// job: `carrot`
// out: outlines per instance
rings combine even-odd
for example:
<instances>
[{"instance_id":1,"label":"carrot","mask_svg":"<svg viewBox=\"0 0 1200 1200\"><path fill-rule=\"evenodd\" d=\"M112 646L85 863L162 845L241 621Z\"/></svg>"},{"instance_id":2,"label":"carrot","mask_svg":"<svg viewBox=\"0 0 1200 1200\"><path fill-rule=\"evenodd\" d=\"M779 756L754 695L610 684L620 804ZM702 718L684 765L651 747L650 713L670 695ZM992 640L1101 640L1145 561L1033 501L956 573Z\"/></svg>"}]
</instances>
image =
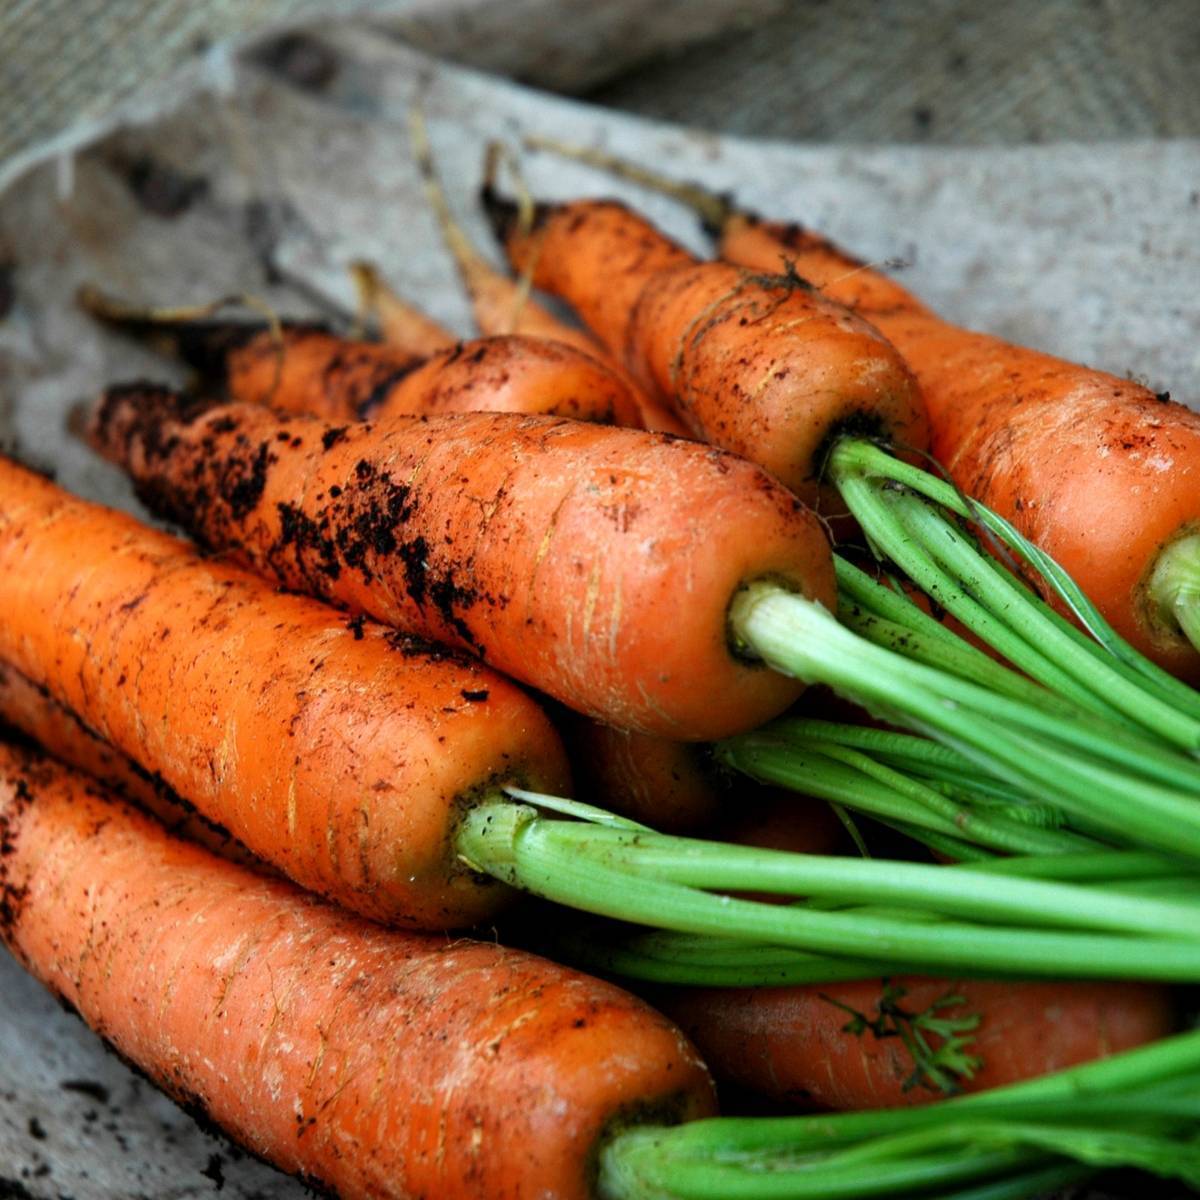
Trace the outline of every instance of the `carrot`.
<instances>
[{"instance_id":1,"label":"carrot","mask_svg":"<svg viewBox=\"0 0 1200 1200\"><path fill-rule=\"evenodd\" d=\"M586 152L584 157L675 195L697 210L718 241L720 256L748 270L779 271L784 263L827 296L869 319L899 349L919 382L929 415L932 450L961 488L1002 515L1066 569L1121 636L1161 666L1195 685L1200 677L1200 485L1200 414L1138 383L963 328L938 316L900 284L803 226L764 220L692 185L676 185L640 168L630 169L601 154Z\"/></svg>"},{"instance_id":2,"label":"carrot","mask_svg":"<svg viewBox=\"0 0 1200 1200\"><path fill-rule=\"evenodd\" d=\"M904 977L783 988L681 989L657 997L658 1003L691 1035L717 1076L786 1104L841 1109L869 1109L929 1103L949 1091L978 1092L1032 1078L1139 1046L1169 1035L1173 1025L1172 1005L1166 988L1138 983L997 982Z\"/></svg>"},{"instance_id":3,"label":"carrot","mask_svg":"<svg viewBox=\"0 0 1200 1200\"><path fill-rule=\"evenodd\" d=\"M292 879L373 917L436 928L469 924L495 912L505 895L458 865L451 838L465 804L507 780L560 791L568 779L563 752L546 717L521 691L483 667L363 622L348 622L316 602L284 594L230 566L206 561L188 545L112 511L74 499L42 478L0 459L0 599L9 615L0 632L0 655L103 737ZM228 492L236 507L254 501L252 475Z\"/></svg>"},{"instance_id":4,"label":"carrot","mask_svg":"<svg viewBox=\"0 0 1200 1200\"><path fill-rule=\"evenodd\" d=\"M817 522L758 468L716 450L631 430L609 429L553 419L480 414L332 428L311 420L282 418L258 406L228 404L194 417L169 392L136 389L110 392L96 412L92 437L105 454L129 467L150 499L212 543L240 541L240 554L285 583L467 650L576 709L617 726L680 739L705 739L752 726L788 706L802 685L732 655L726 626L728 603L746 580L774 577L831 606L834 596L828 549ZM678 579L686 577L691 603L680 612L673 600Z\"/></svg>"},{"instance_id":5,"label":"carrot","mask_svg":"<svg viewBox=\"0 0 1200 1200\"><path fill-rule=\"evenodd\" d=\"M790 793L762 788L716 764L710 748L617 729L568 715L560 720L580 798L667 832L706 832L726 842L814 854L828 853L837 840L838 823L827 806Z\"/></svg>"},{"instance_id":6,"label":"carrot","mask_svg":"<svg viewBox=\"0 0 1200 1200\"><path fill-rule=\"evenodd\" d=\"M671 403L697 436L759 462L808 503L838 512L835 496L820 484L826 452L838 435L851 431L885 437L898 444L922 448L927 440L926 418L914 381L896 351L866 322L824 297L795 275L750 273L728 264L699 262L617 201L584 201L539 207L534 228L526 234L517 224L515 208L485 188L484 202L514 267L532 270L534 282L570 302L588 326L640 381Z\"/></svg>"},{"instance_id":7,"label":"carrot","mask_svg":"<svg viewBox=\"0 0 1200 1200\"><path fill-rule=\"evenodd\" d=\"M1156 662L1193 683L1200 683L1200 657L1171 608L1171 577L1152 585L1156 567L1172 546L1200 530L1200 415L1139 383L1061 360L943 320L884 277L869 287L863 277L876 274L860 266L850 275L839 266L846 258L823 240L787 235L787 229L732 218L722 231L721 254L748 267L764 260L773 241L776 261L782 252L827 295L855 308L875 323L900 350L918 378L930 415L933 451L961 487L1011 521L1071 573L1119 633Z\"/></svg>"},{"instance_id":8,"label":"carrot","mask_svg":"<svg viewBox=\"0 0 1200 1200\"><path fill-rule=\"evenodd\" d=\"M376 343L342 338L319 326L291 321L267 326L260 323L163 318L88 294L87 308L109 324L175 353L199 373L201 385L242 401L269 405L283 411L317 414L333 421L434 412L487 411L549 412L589 421L637 423L637 406L625 382L594 358L565 346L520 336L477 339L421 356Z\"/></svg>"},{"instance_id":9,"label":"carrot","mask_svg":"<svg viewBox=\"0 0 1200 1200\"><path fill-rule=\"evenodd\" d=\"M75 714L54 700L46 688L36 684L7 663L0 661L0 720L31 739L58 758L90 776L152 814L172 832L193 841L218 854L259 871L269 869L233 838L226 829L206 818L156 776L109 745L79 720Z\"/></svg>"},{"instance_id":10,"label":"carrot","mask_svg":"<svg viewBox=\"0 0 1200 1200\"><path fill-rule=\"evenodd\" d=\"M1087 833L1178 853L1200 853L1200 767L1146 735L1066 704L999 666L899 597L899 602L935 627L936 636L872 617L863 626L926 666L852 634L829 613L829 558L813 517L765 473L720 451L654 435L544 418L465 414L371 426L328 426L249 405L188 412L171 393L134 388L110 394L95 410L92 436L105 454L129 468L142 494L162 512L287 584L469 650L581 712L621 728L684 740L707 740L759 723L796 696L800 680L827 683L848 698L952 743L1007 784L1046 794ZM1196 739L1200 723L1138 693L1137 702L1157 722L1162 711L1179 740ZM1044 750L1029 754L1031 732Z\"/></svg>"},{"instance_id":11,"label":"carrot","mask_svg":"<svg viewBox=\"0 0 1200 1200\"><path fill-rule=\"evenodd\" d=\"M706 828L717 819L732 790L730 778L723 776L709 759L704 746L618 729L584 718L565 715L558 724L566 742L580 798L665 831L693 831Z\"/></svg>"},{"instance_id":12,"label":"carrot","mask_svg":"<svg viewBox=\"0 0 1200 1200\"><path fill-rule=\"evenodd\" d=\"M347 1197L590 1197L595 1153L623 1127L710 1115L715 1102L705 1069L681 1034L660 1015L616 988L536 957L496 945L389 931L333 908L280 881L264 879L178 840L53 762L0 745L0 936L27 969L174 1099L211 1119L259 1156Z\"/></svg>"},{"instance_id":13,"label":"carrot","mask_svg":"<svg viewBox=\"0 0 1200 1200\"><path fill-rule=\"evenodd\" d=\"M529 295L530 278L527 272L517 281L492 265L471 242L451 212L437 175L419 109L410 110L410 130L414 153L428 199L470 299L477 327L486 335L521 334L560 342L601 360L619 373L634 395L638 410L637 427L688 437L689 430L668 407L658 402L633 380L617 359L608 357L600 343L587 332L561 319ZM489 150L488 177L495 170L496 146Z\"/></svg>"}]
</instances>

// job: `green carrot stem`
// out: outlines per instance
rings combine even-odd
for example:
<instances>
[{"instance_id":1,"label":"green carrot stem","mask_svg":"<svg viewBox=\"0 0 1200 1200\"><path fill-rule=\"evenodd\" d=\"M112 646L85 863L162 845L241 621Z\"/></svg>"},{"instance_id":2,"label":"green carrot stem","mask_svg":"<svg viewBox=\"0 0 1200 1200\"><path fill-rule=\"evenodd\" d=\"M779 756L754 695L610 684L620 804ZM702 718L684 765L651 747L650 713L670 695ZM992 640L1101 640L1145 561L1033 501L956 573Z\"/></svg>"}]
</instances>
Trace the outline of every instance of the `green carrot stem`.
<instances>
[{"instance_id":1,"label":"green carrot stem","mask_svg":"<svg viewBox=\"0 0 1200 1200\"><path fill-rule=\"evenodd\" d=\"M829 743L803 746L782 744L768 736L744 735L721 743L716 750L717 760L761 782L781 786L812 796L845 805L881 819L979 843L1007 853L1019 854L1068 853L1077 846L1073 835L1038 829L976 812L861 753Z\"/></svg>"},{"instance_id":2,"label":"green carrot stem","mask_svg":"<svg viewBox=\"0 0 1200 1200\"><path fill-rule=\"evenodd\" d=\"M920 609L904 594L884 585L839 555L834 555L839 591L839 619L866 636L873 628L904 631L905 654L932 666L937 666L1003 695L1044 706L1050 698L1045 690L1028 679L997 662Z\"/></svg>"},{"instance_id":3,"label":"green carrot stem","mask_svg":"<svg viewBox=\"0 0 1200 1200\"><path fill-rule=\"evenodd\" d=\"M741 1166L717 1162L663 1161L652 1143L641 1154L629 1153L623 1163L609 1165L599 1189L601 1196L628 1198L638 1196L677 1197L681 1200L842 1200L937 1191L1037 1163L1038 1158L1020 1147L980 1154L947 1153L891 1162L841 1165L828 1161L789 1170L785 1166L766 1172L747 1171Z\"/></svg>"},{"instance_id":4,"label":"green carrot stem","mask_svg":"<svg viewBox=\"0 0 1200 1200\"><path fill-rule=\"evenodd\" d=\"M1062 693L1079 703L1079 690L1090 697L1104 697L1104 709L1114 708L1149 731L1190 751L1200 750L1200 722L1129 680L1108 663L1085 651L1035 606L1028 603L1026 590L998 571L964 538L961 532L934 511L929 502L906 492L888 494L893 508L900 513L903 526L929 549L934 559L957 574L988 609L998 613L1027 644L1036 644L1063 672L1079 683L1076 690Z\"/></svg>"},{"instance_id":5,"label":"green carrot stem","mask_svg":"<svg viewBox=\"0 0 1200 1200\"><path fill-rule=\"evenodd\" d=\"M735 638L779 671L813 682L828 683L844 694L922 733L936 731L944 740L1002 778L1043 793L1067 811L1124 838L1173 853L1200 857L1200 808L1195 797L1114 772L1094 760L1053 750L1047 741L1010 733L1007 723L1052 737L1093 742L1093 755L1125 757L1126 749L1114 738L1092 733L1084 721L1067 722L871 646L842 627L825 609L769 583L757 583L738 593L731 606L731 625Z\"/></svg>"},{"instance_id":6,"label":"green carrot stem","mask_svg":"<svg viewBox=\"0 0 1200 1200\"><path fill-rule=\"evenodd\" d=\"M732 943L749 953L744 957L731 955L719 944L726 939L708 938L696 940L697 950L674 954L669 941L659 951L646 939L657 935L632 935L626 938L607 937L592 930L581 932L565 929L549 939L546 950L553 956L595 972L662 984L711 987L794 986L879 978L890 973L908 973L891 964L868 960L843 959L745 942ZM692 935L665 935L684 939Z\"/></svg>"},{"instance_id":7,"label":"green carrot stem","mask_svg":"<svg viewBox=\"0 0 1200 1200\"><path fill-rule=\"evenodd\" d=\"M1083 911L1096 899L1097 911L1082 916L1072 887L1057 894L1061 908L1030 912L1031 921L1016 928L951 920L924 921L849 911L829 912L809 906L767 904L710 893L654 877L669 864L666 859L650 864L648 853L639 860L650 877L638 873L638 841L661 842L657 835L637 834L540 818L528 808L498 803L475 806L464 817L455 842L466 864L549 900L632 923L791 947L814 953L921 965L932 973L952 973L968 966L978 971L1066 977L1200 980L1200 945L1184 923L1159 928L1156 935L1112 934L1043 928L1052 919L1075 925L1090 919L1097 927L1153 925L1152 912L1171 910L1171 906L1083 892ZM925 868L931 875L963 878L962 894L945 898L948 909L1024 912L1033 897L1010 879L987 901L986 890L972 885L965 868ZM898 895L884 877L891 877L895 863L851 861L854 868L873 868L873 886L857 894ZM944 886L930 878L931 892L915 904L911 889L901 902L901 908L931 903ZM729 873L739 879L761 878L760 873ZM1190 923L1191 907L1182 907L1183 919ZM687 875L695 864L675 864Z\"/></svg>"},{"instance_id":8,"label":"green carrot stem","mask_svg":"<svg viewBox=\"0 0 1200 1200\"><path fill-rule=\"evenodd\" d=\"M1147 586L1148 600L1165 626L1182 632L1194 646L1200 649L1200 533L1195 533L1172 542L1160 552Z\"/></svg>"},{"instance_id":9,"label":"green carrot stem","mask_svg":"<svg viewBox=\"0 0 1200 1200\"><path fill-rule=\"evenodd\" d=\"M1063 1108L1082 1099L1117 1099L1148 1089L1157 1091L1174 1080L1188 1080L1193 1088L1200 1069L1200 1031L1189 1031L1141 1047L1030 1080L921 1107L848 1113L762 1118L715 1118L691 1123L669 1130L654 1131L657 1139L679 1157L777 1153L786 1148L822 1143L832 1145L938 1124L960 1110L1003 1115L1014 1104L1044 1104Z\"/></svg>"},{"instance_id":10,"label":"green carrot stem","mask_svg":"<svg viewBox=\"0 0 1200 1200\"><path fill-rule=\"evenodd\" d=\"M840 463L835 450L830 466L840 494L865 530L877 555L893 562L921 589L1021 671L1085 710L1109 717L1113 712L1101 693L1078 682L1035 645L1031 644L976 597L974 576L948 571L935 555L940 546L925 539L900 515L914 516L900 507L905 495L859 473L838 470Z\"/></svg>"},{"instance_id":11,"label":"green carrot stem","mask_svg":"<svg viewBox=\"0 0 1200 1200\"><path fill-rule=\"evenodd\" d=\"M1153 879L1178 869L1178 864L1156 854L1140 851L1099 849L1066 856L997 858L973 868L991 874L1014 874L1029 878L1056 879L1064 882L1099 883L1120 880Z\"/></svg>"},{"instance_id":12,"label":"green carrot stem","mask_svg":"<svg viewBox=\"0 0 1200 1200\"><path fill-rule=\"evenodd\" d=\"M903 484L953 513L988 530L1029 565L1042 578L1075 615L1096 642L1128 679L1139 679L1160 698L1200 720L1200 694L1147 659L1115 632L1071 577L1053 559L1018 532L1012 524L983 505L965 496L952 484L901 461L879 447L864 441L846 438L835 449L841 471L859 471ZM1052 616L1063 628L1069 624L1056 614ZM1076 640L1086 646L1088 641L1076 632Z\"/></svg>"},{"instance_id":13,"label":"green carrot stem","mask_svg":"<svg viewBox=\"0 0 1200 1200\"><path fill-rule=\"evenodd\" d=\"M929 784L945 785L976 800L981 797L993 797L1018 805L1030 804L1028 794L1021 789L983 775L970 759L947 746L923 737L860 725L853 725L802 717L783 717L759 729L759 734L805 745L826 742L862 751L878 761L896 768L912 778L919 778Z\"/></svg>"},{"instance_id":14,"label":"green carrot stem","mask_svg":"<svg viewBox=\"0 0 1200 1200\"><path fill-rule=\"evenodd\" d=\"M801 897L820 897L847 904L893 905L975 920L1019 922L1029 926L1200 939L1200 930L1188 932L1192 906L1108 895L1105 889L1013 877L998 888L994 877L962 866L953 872L926 864L802 854L650 833L634 833L537 818L536 827L559 846L582 855L593 856L619 871L685 887L724 891L759 891ZM532 826L522 836L533 837Z\"/></svg>"}]
</instances>

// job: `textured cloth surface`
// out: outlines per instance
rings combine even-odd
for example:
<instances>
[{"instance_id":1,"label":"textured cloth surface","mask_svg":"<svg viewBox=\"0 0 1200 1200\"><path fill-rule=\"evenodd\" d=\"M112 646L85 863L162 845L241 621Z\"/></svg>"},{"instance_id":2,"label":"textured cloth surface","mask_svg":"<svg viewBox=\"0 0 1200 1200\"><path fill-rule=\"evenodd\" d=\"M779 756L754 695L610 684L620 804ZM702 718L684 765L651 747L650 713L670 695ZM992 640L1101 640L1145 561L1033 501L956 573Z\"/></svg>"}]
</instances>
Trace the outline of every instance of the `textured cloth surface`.
<instances>
[{"instance_id":1,"label":"textured cloth surface","mask_svg":"<svg viewBox=\"0 0 1200 1200\"><path fill-rule=\"evenodd\" d=\"M201 90L227 92L232 82L231 53L251 40L323 17L372 16L380 29L435 53L560 90L580 90L657 54L770 18L786 7L781 0L663 0L648 6L641 0L395 0L0 0L0 190L28 165L57 152L77 149L113 127L162 115Z\"/></svg>"},{"instance_id":2,"label":"textured cloth surface","mask_svg":"<svg viewBox=\"0 0 1200 1200\"><path fill-rule=\"evenodd\" d=\"M850 142L929 142L971 144L1200 135L1200 2L1189 0L927 0L918 5L904 0L794 0L783 13L670 58L661 58L590 92L589 99L658 118L741 135Z\"/></svg>"}]
</instances>

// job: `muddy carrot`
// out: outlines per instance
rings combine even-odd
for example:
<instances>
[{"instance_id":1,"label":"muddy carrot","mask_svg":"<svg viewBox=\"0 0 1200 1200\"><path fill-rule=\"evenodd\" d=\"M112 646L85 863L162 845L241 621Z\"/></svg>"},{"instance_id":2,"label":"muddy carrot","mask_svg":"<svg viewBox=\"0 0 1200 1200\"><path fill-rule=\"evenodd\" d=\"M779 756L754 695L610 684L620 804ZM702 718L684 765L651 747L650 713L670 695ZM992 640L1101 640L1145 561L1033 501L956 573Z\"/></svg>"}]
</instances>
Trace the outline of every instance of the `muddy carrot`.
<instances>
[{"instance_id":1,"label":"muddy carrot","mask_svg":"<svg viewBox=\"0 0 1200 1200\"><path fill-rule=\"evenodd\" d=\"M507 781L533 783L559 792L567 783L566 760L548 720L527 696L487 668L275 589L235 568L206 560L188 545L110 510L75 499L39 476L0 460L0 602L9 614L0 633L0 655L112 745L165 782L261 857L295 880L369 916L438 929L469 924L494 912L505 896L458 863L452 837L465 803ZM235 507L254 498L234 485Z\"/></svg>"},{"instance_id":2,"label":"muddy carrot","mask_svg":"<svg viewBox=\"0 0 1200 1200\"><path fill-rule=\"evenodd\" d=\"M641 382L670 403L697 436L759 462L808 503L837 513L837 499L821 482L827 451L841 433L881 436L901 445L923 448L928 435L924 410L913 378L895 350L872 327L795 276L776 271L755 274L724 263L701 263L626 207L614 201L582 201L540 207L533 230L521 230L514 207L487 190L484 202L512 264L518 269L532 269L534 283L569 301L587 325Z\"/></svg>"},{"instance_id":3,"label":"muddy carrot","mask_svg":"<svg viewBox=\"0 0 1200 1200\"><path fill-rule=\"evenodd\" d=\"M95 444L130 470L147 500L212 543L234 551L282 582L461 646L570 706L613 725L683 740L708 740L760 722L797 695L799 680L826 683L850 699L947 740L993 776L1037 794L1049 788L1059 809L1089 834L1180 853L1200 852L1200 766L1151 737L1068 704L1010 673L930 619L939 639L932 667L852 634L829 613L829 554L812 516L764 472L716 449L651 434L544 418L476 413L373 425L331 426L246 405L187 412L170 393L132 389L112 393L95 409ZM967 673L1000 673L1000 683L986 688L942 668L960 664L973 654ZM903 632L893 644L925 643L924 634ZM1181 739L1189 737L1187 717L1176 714Z\"/></svg>"},{"instance_id":4,"label":"muddy carrot","mask_svg":"<svg viewBox=\"0 0 1200 1200\"><path fill-rule=\"evenodd\" d=\"M477 339L419 355L383 344L340 337L321 327L294 321L271 324L165 317L106 300L93 291L85 296L88 310L113 326L179 357L197 372L200 386L241 401L262 404L287 412L312 413L334 421L437 412L486 411L549 412L582 420L636 424L638 409L628 386L616 373L592 357L565 345L521 336Z\"/></svg>"},{"instance_id":5,"label":"muddy carrot","mask_svg":"<svg viewBox=\"0 0 1200 1200\"><path fill-rule=\"evenodd\" d=\"M669 1022L618 988L498 944L384 930L278 881L264 879L179 840L53 762L0 745L0 937L25 967L173 1098L208 1117L259 1156L349 1198L490 1197L591 1197L595 1156L602 1145L632 1126L708 1116L715 1110L711 1084L693 1049Z\"/></svg>"},{"instance_id":6,"label":"muddy carrot","mask_svg":"<svg viewBox=\"0 0 1200 1200\"><path fill-rule=\"evenodd\" d=\"M929 1103L951 1092L971 1093L1030 1079L1164 1038L1173 1030L1173 1011L1167 989L1138 983L1072 983L963 980L899 977L883 981L869 980L787 988L679 989L656 999L688 1031L717 1076L786 1104L839 1109L870 1109Z\"/></svg>"},{"instance_id":7,"label":"muddy carrot","mask_svg":"<svg viewBox=\"0 0 1200 1200\"><path fill-rule=\"evenodd\" d=\"M93 435L106 454L126 464L161 504L190 476L190 495L169 502L171 511L212 543L243 534L242 555L293 586L478 654L492 664L583 712L614 725L684 740L714 737L755 725L790 704L802 686L730 652L726 612L731 599L747 579L774 578L827 605L834 603L829 552L818 522L759 468L708 447L639 432L554 419L478 413L411 421L333 427L249 405L220 406L193 420L170 392L134 389L111 392L97 411ZM154 429L178 435L166 455L157 452ZM681 581L691 597L681 612L674 600ZM251 502L228 504L249 485L256 490Z\"/></svg>"}]
</instances>

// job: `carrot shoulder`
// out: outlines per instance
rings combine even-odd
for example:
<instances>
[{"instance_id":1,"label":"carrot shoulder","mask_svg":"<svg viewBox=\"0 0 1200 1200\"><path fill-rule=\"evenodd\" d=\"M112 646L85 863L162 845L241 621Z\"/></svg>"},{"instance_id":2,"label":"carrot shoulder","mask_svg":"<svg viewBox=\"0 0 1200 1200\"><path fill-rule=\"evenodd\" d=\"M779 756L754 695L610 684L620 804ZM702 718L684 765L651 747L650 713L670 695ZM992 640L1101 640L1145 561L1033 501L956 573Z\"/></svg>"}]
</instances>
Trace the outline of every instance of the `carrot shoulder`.
<instances>
[{"instance_id":1,"label":"carrot shoulder","mask_svg":"<svg viewBox=\"0 0 1200 1200\"><path fill-rule=\"evenodd\" d=\"M578 710L622 728L698 741L751 727L787 707L802 684L740 659L731 649L727 613L734 596L751 579L771 578L833 608L835 587L828 545L815 518L759 468L710 447L658 435L549 418L478 414L333 427L249 405L226 405L192 417L167 392L113 393L97 408L92 435L103 452L129 469L149 501L211 543L230 548L283 583L467 650Z\"/></svg>"},{"instance_id":2,"label":"carrot shoulder","mask_svg":"<svg viewBox=\"0 0 1200 1200\"><path fill-rule=\"evenodd\" d=\"M619 989L540 959L496 945L383 930L275 880L264 879L188 845L52 762L0 746L0 936L27 969L175 1099L204 1114L256 1153L347 1198L495 1197L584 1199L590 1196L593 1155L614 1122L709 1116L714 1100L704 1068L677 1028Z\"/></svg>"},{"instance_id":3,"label":"carrot shoulder","mask_svg":"<svg viewBox=\"0 0 1200 1200\"><path fill-rule=\"evenodd\" d=\"M805 500L839 510L831 493L820 487L824 451L840 431L882 435L903 446L923 447L927 439L926 418L913 378L897 353L875 329L792 274L751 272L723 263L700 263L624 206L612 201L581 201L542 208L535 230L522 234L509 211L492 197L493 216L511 261L519 268L532 267L534 282L567 300L635 377L670 402L697 436L759 462Z\"/></svg>"},{"instance_id":4,"label":"carrot shoulder","mask_svg":"<svg viewBox=\"0 0 1200 1200\"><path fill-rule=\"evenodd\" d=\"M347 619L312 601L286 594L231 566L203 559L191 546L107 509L76 499L33 473L0 459L0 605L10 614L0 629L0 656L74 712L89 728L165 782L261 857L304 885L376 918L436 929L470 924L494 911L505 895L456 864L451 841L463 804L507 779L559 792L568 782L564 754L547 718L527 695L488 669L367 623ZM254 497L254 468L226 493L238 511ZM256 446L249 456L256 464L266 459Z\"/></svg>"}]
</instances>

